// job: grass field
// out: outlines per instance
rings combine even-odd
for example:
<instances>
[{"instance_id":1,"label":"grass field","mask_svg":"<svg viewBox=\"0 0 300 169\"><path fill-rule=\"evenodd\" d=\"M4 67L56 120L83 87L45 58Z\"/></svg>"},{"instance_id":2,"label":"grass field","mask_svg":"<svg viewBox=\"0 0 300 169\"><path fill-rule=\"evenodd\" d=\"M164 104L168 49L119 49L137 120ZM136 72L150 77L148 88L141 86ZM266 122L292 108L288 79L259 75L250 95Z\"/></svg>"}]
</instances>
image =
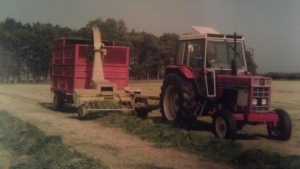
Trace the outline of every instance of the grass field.
<instances>
[{"instance_id":1,"label":"grass field","mask_svg":"<svg viewBox=\"0 0 300 169\"><path fill-rule=\"evenodd\" d=\"M64 138L65 142L71 142L74 138L70 136L78 133L85 134L81 137L75 137L79 139L89 140L88 136L84 133L90 132L92 137L91 143L84 143L91 145L98 145L98 148L107 153L107 157L111 153L110 159L118 158L118 160L129 159L128 156L120 156L121 153L125 151L129 153L129 149L118 144L115 140L107 142L104 138L117 139L123 144L128 144L128 140L142 148L141 143L136 143L135 136L142 140L153 143L153 147L165 150L172 148L189 154L194 154L201 158L205 157L221 164L225 163L238 168L300 168L300 132L300 115L298 111L300 108L300 81L273 81L272 96L272 108L284 108L290 115L293 123L293 131L291 139L286 142L271 140L267 137L266 125L252 126L246 126L238 135L236 142L215 139L211 131L211 118L207 118L199 117L196 128L191 131L171 128L162 123L159 111L153 111L145 121L138 118L130 116L123 116L116 113L102 114L98 119L87 121L75 121L77 114L67 112L74 112L74 109L66 110L66 114L56 113L46 109L48 104L51 108L52 97L49 90L49 85L0 85L0 96L3 95L2 99L15 99L19 101L18 105L11 105L9 101L0 100L0 106L6 107L11 110L10 114L31 122L48 132L54 130L53 126L59 125L59 129L65 132L60 134ZM158 154L151 152L152 156L139 157L139 161L144 161L144 164L128 164L127 168L181 168L184 166L174 165L176 161L184 162L183 158L175 158L159 152ZM148 83L144 82L140 83L130 83L130 87L141 89L143 94L148 95L159 96L161 83ZM125 142L127 136L115 135L118 131L111 134L107 133L99 140L95 140L96 135L91 133L97 133L101 135L106 129L102 127L108 127L120 129L134 136L129 137ZM88 154L99 155L100 159L104 158L104 164L108 163L113 168L125 162L120 163L114 160L107 159L99 153L86 150L82 151ZM8 157L9 151L0 144L1 156ZM163 160L152 159L154 156L163 156ZM171 167L170 163L164 163L171 158L174 163ZM38 108L30 105L33 104L44 105ZM135 148L132 153L136 154L138 149ZM195 165L187 168L200 168ZM155 161L148 164L149 159ZM80 150L81 144L76 146ZM219 166L208 168L221 168ZM194 161L190 156L190 162ZM21 105L19 109L14 108ZM97 124L95 129L93 123ZM209 166L210 162L204 164ZM26 105L28 106L28 110L25 109ZM81 124L85 124L83 129ZM19 112L22 110L27 113ZM149 151L140 151L146 153ZM68 118L64 120L59 120L61 119Z\"/></svg>"}]
</instances>

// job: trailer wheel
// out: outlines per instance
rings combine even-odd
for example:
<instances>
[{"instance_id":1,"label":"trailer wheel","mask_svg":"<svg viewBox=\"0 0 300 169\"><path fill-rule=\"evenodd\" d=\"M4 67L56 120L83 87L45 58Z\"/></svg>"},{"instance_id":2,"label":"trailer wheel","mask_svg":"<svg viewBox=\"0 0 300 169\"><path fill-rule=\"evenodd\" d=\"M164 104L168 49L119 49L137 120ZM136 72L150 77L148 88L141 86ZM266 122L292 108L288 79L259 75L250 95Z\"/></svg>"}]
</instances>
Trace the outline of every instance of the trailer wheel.
<instances>
[{"instance_id":1,"label":"trailer wheel","mask_svg":"<svg viewBox=\"0 0 300 169\"><path fill-rule=\"evenodd\" d=\"M274 124L275 123L268 123L267 126L267 130L270 137L274 139L286 141L290 139L292 131L292 126L290 117L287 112L281 109L275 109L277 110L273 110L278 114L279 118L279 122L278 122L276 127Z\"/></svg>"},{"instance_id":2,"label":"trailer wheel","mask_svg":"<svg viewBox=\"0 0 300 169\"><path fill-rule=\"evenodd\" d=\"M54 94L53 101L53 110L58 111L59 111L63 110L64 106L65 101L64 103L65 95L63 93L57 92Z\"/></svg>"},{"instance_id":3,"label":"trailer wheel","mask_svg":"<svg viewBox=\"0 0 300 169\"><path fill-rule=\"evenodd\" d=\"M146 108L142 107L140 108L135 108L135 110L137 114L138 117L143 118L147 118L149 112ZM134 101L137 102L143 103L147 108L148 103L147 99L139 98L138 98Z\"/></svg>"},{"instance_id":4,"label":"trailer wheel","mask_svg":"<svg viewBox=\"0 0 300 169\"><path fill-rule=\"evenodd\" d=\"M195 96L195 92L193 87L189 82L185 81L179 76L174 74L169 74L165 79L161 88L160 101L160 109L162 116L163 120L168 124L172 126L179 126L184 128L189 129L193 127L196 121L196 117L193 113L196 106Z\"/></svg>"},{"instance_id":5,"label":"trailer wheel","mask_svg":"<svg viewBox=\"0 0 300 169\"><path fill-rule=\"evenodd\" d=\"M234 141L236 137L237 131L237 127L236 122L231 112L227 110L219 110L215 115L213 118L214 134L217 137L224 139L229 139Z\"/></svg>"},{"instance_id":6,"label":"trailer wheel","mask_svg":"<svg viewBox=\"0 0 300 169\"><path fill-rule=\"evenodd\" d=\"M83 120L86 119L87 119L87 109L86 105L82 104L84 105L79 106L77 113L78 113L79 119Z\"/></svg>"}]
</instances>

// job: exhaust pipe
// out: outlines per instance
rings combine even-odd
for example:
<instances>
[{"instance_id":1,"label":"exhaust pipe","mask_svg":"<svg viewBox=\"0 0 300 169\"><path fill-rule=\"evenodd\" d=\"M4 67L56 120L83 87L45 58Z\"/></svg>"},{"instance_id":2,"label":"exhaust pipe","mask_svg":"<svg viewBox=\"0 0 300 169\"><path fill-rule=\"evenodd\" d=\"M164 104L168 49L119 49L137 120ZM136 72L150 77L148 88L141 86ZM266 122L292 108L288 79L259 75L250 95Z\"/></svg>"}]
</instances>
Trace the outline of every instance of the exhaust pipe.
<instances>
[{"instance_id":1,"label":"exhaust pipe","mask_svg":"<svg viewBox=\"0 0 300 169\"><path fill-rule=\"evenodd\" d=\"M236 31L234 34L234 58L235 59L231 60L231 74L233 75L237 75L237 71L236 60L236 48L237 44Z\"/></svg>"}]
</instances>

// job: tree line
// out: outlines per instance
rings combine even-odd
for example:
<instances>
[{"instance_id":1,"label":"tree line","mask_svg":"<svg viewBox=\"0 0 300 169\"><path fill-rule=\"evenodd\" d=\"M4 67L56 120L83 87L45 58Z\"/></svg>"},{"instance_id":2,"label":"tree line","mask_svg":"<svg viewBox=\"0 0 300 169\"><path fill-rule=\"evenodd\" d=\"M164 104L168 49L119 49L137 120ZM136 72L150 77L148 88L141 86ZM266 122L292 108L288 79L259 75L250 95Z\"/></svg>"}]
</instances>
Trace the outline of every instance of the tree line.
<instances>
[{"instance_id":1,"label":"tree line","mask_svg":"<svg viewBox=\"0 0 300 169\"><path fill-rule=\"evenodd\" d=\"M63 27L59 25L53 25L49 23L44 24L39 22L33 23L28 23L24 24L12 18L6 18L4 21L0 22L0 82L14 83L22 81L28 82L30 78L34 82L49 81L49 77L51 68L52 44L54 39L60 37L72 37L90 39L91 37L91 26L98 26L101 31L102 39L114 41L115 45L126 46L130 46L130 77L133 79L161 79L161 71L162 73L164 64L172 57L176 57L179 35L175 33L165 33L159 37L146 32L136 32L134 29L128 30L125 24L124 20L116 20L111 18L104 20L100 18L90 21L83 27L79 29L72 29L68 27ZM252 69L251 71L255 73L257 66L250 56L247 56L248 66Z\"/></svg>"},{"instance_id":2,"label":"tree line","mask_svg":"<svg viewBox=\"0 0 300 169\"><path fill-rule=\"evenodd\" d=\"M300 80L300 75L299 71L298 73L296 72L292 73L276 72L268 72L270 73L266 73L262 75L270 77L274 80Z\"/></svg>"}]
</instances>

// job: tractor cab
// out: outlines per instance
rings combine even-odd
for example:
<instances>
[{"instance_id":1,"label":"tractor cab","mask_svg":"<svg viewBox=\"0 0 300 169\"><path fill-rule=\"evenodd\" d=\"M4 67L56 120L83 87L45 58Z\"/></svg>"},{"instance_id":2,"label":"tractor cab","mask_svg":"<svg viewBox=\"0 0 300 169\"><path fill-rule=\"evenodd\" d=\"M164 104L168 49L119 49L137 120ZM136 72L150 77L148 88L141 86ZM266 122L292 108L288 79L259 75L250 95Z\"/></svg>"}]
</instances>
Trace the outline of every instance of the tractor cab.
<instances>
[{"instance_id":1,"label":"tractor cab","mask_svg":"<svg viewBox=\"0 0 300 169\"><path fill-rule=\"evenodd\" d=\"M211 28L205 27L199 27L193 26L193 29L198 32L195 34L181 35L179 38L179 46L176 61L176 66L184 66L192 72L194 77L202 79L202 84L198 84L206 88L204 95L211 98L216 97L216 75L244 74L247 70L244 48L244 37L239 35L229 35L221 34Z\"/></svg>"},{"instance_id":2,"label":"tractor cab","mask_svg":"<svg viewBox=\"0 0 300 169\"><path fill-rule=\"evenodd\" d=\"M245 58L244 47L244 40L243 36L236 36L236 43L234 43L234 35L228 35L220 34L215 31L204 31L208 28L202 27L192 27L199 32L197 34L181 35L179 39L179 44L178 53L176 61L176 65L187 65L193 69L199 69L222 70L231 70L231 61L235 59L236 61L236 67L239 72L243 72L247 70ZM234 48L236 44L236 51ZM205 32L205 34L201 33Z\"/></svg>"}]
</instances>

